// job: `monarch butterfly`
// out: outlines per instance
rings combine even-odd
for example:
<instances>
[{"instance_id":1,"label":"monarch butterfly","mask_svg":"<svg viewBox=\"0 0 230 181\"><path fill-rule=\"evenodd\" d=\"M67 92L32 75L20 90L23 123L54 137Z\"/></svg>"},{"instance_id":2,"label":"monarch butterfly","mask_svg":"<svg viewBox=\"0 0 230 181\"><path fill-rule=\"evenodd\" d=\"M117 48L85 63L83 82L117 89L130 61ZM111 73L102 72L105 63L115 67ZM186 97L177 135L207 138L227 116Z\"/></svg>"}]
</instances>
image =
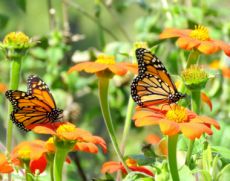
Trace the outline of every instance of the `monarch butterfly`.
<instances>
[{"instance_id":1,"label":"monarch butterfly","mask_svg":"<svg viewBox=\"0 0 230 181\"><path fill-rule=\"evenodd\" d=\"M168 104L175 103L180 99L185 97L185 94L183 94L177 91L176 87L166 69L160 60L153 54L149 51L143 48L140 48L136 49L136 55L138 62L138 75L133 81L131 85L131 94L134 101L140 106L145 107L143 106L162 104Z\"/></svg>"},{"instance_id":2,"label":"monarch butterfly","mask_svg":"<svg viewBox=\"0 0 230 181\"><path fill-rule=\"evenodd\" d=\"M17 90L10 90L6 91L5 95L8 100L10 101L13 107L13 110L11 114L11 119L17 126L23 130L28 131L32 130L31 129L30 127L36 124L43 124L55 122L63 111L57 108L53 97L48 87L44 81L37 76L33 75L30 75L27 80L27 85L28 91L26 92L21 91Z\"/></svg>"}]
</instances>

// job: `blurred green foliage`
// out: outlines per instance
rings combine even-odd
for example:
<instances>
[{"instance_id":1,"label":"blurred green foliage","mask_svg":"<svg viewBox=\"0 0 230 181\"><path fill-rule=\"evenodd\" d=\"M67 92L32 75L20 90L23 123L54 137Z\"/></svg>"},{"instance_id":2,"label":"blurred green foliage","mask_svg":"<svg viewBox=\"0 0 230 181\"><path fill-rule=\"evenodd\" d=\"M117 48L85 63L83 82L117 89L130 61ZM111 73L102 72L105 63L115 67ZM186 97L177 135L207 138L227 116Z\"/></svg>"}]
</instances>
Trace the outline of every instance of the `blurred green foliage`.
<instances>
[{"instance_id":1,"label":"blurred green foliage","mask_svg":"<svg viewBox=\"0 0 230 181\"><path fill-rule=\"evenodd\" d=\"M212 37L229 42L230 38L229 6L230 2L213 0L209 1L187 0L177 0L173 1L129 0L106 1L94 0L64 0L60 1L50 0L31 1L27 0L0 1L0 24L1 30L0 34L1 40L10 31L22 31L32 37L38 43L30 51L23 61L20 90L26 90L26 80L29 74L38 74L49 86L59 107L65 110L64 115L66 120L76 123L77 126L85 128L95 134L105 138L108 144L109 139L105 129L97 95L97 77L84 73L67 74L68 69L77 62L94 60L98 52L115 55L117 61L133 61L133 42L144 41L148 43L150 47L154 46L155 52L164 63L170 73L178 75L181 69L185 64L188 53L178 49L174 44L174 40L164 42L159 40L159 34L165 27L186 28L192 28L198 24L206 25L210 30ZM221 131L215 132L211 140L214 145L227 147L229 153L230 145L230 96L230 80L222 77L221 70L214 72L215 77L209 82L205 91L211 98L214 110L210 111L207 105L202 104L202 114L211 116L221 123ZM110 87L110 104L118 140L120 140L127 107L128 98L130 94L129 84L133 76L129 75L125 77L114 77ZM116 159L111 147L109 147L109 153L105 155L101 153L94 155L83 153L78 153L78 159L81 163L87 178L95 178L100 176L100 165L107 160ZM159 132L156 127L135 129L133 124L126 147L126 154L140 154L144 139L150 132ZM0 135L0 142L5 143L6 113L6 98L1 94L0 99L0 124L1 128ZM202 55L200 61L207 65L215 60L220 60L226 67L230 67L229 58L220 53L209 56ZM1 54L0 83L8 84L9 64ZM37 137L31 133L25 134L14 128L14 138L16 142ZM67 171L69 180L79 180L80 176L76 172L76 166L73 161ZM222 153L219 157L229 163L229 154ZM137 178L136 174L127 176L126 180ZM181 141L181 150L186 147L188 143ZM184 167L185 175L189 174ZM200 152L196 148L194 152Z\"/></svg>"}]
</instances>

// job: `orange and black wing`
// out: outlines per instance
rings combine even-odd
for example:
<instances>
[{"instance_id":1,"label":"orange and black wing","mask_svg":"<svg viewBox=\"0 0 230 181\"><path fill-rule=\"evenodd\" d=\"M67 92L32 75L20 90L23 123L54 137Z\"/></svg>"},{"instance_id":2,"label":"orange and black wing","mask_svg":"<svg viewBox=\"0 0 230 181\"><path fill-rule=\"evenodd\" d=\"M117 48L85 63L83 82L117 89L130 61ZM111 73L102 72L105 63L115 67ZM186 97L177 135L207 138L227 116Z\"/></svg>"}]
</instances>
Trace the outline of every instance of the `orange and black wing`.
<instances>
[{"instance_id":1,"label":"orange and black wing","mask_svg":"<svg viewBox=\"0 0 230 181\"><path fill-rule=\"evenodd\" d=\"M142 75L138 75L133 81L131 85L131 93L132 97L137 104L141 106L155 105L160 104L169 103L169 94L173 94L174 91L168 84L163 81L157 76L150 74L140 74Z\"/></svg>"},{"instance_id":2,"label":"orange and black wing","mask_svg":"<svg viewBox=\"0 0 230 181\"><path fill-rule=\"evenodd\" d=\"M150 74L158 76L161 79L171 87L172 87L173 90L176 90L176 87L166 69L162 62L160 61L158 57L157 57L148 50L143 48L138 48L136 51L136 55L138 62L138 66L139 74Z\"/></svg>"},{"instance_id":3,"label":"orange and black wing","mask_svg":"<svg viewBox=\"0 0 230 181\"><path fill-rule=\"evenodd\" d=\"M28 95L32 95L36 97L40 100L41 100L51 107L51 108L55 109L56 107L56 105L53 97L48 87L44 81L37 76L33 75L30 75L28 78L27 82L28 90Z\"/></svg>"},{"instance_id":4,"label":"orange and black wing","mask_svg":"<svg viewBox=\"0 0 230 181\"><path fill-rule=\"evenodd\" d=\"M20 128L26 131L29 131L28 127L33 124L40 124L47 123L51 121L49 117L46 115L52 111L52 107L45 102L32 95L25 92L15 90L8 90L5 94L11 103L13 107L13 110L11 114L11 118L14 123Z\"/></svg>"},{"instance_id":5,"label":"orange and black wing","mask_svg":"<svg viewBox=\"0 0 230 181\"><path fill-rule=\"evenodd\" d=\"M177 101L182 98L186 96L177 91L176 87L166 69L161 61L154 55L149 51L143 48L140 48L136 50L136 55L138 62L138 75L133 81L131 85L131 94L133 99L138 105L142 106L162 104L166 103L168 104L177 102Z\"/></svg>"}]
</instances>

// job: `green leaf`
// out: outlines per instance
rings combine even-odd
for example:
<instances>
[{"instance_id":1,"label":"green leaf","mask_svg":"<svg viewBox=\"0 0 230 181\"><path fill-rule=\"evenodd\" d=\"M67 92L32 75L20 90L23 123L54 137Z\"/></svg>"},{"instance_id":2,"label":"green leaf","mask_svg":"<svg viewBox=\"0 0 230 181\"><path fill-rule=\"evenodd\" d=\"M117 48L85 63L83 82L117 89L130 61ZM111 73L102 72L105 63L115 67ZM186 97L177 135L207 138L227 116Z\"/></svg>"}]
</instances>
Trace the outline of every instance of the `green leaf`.
<instances>
[{"instance_id":1,"label":"green leaf","mask_svg":"<svg viewBox=\"0 0 230 181\"><path fill-rule=\"evenodd\" d=\"M25 12L26 10L26 0L16 0L16 2L20 9Z\"/></svg>"},{"instance_id":2,"label":"green leaf","mask_svg":"<svg viewBox=\"0 0 230 181\"><path fill-rule=\"evenodd\" d=\"M2 14L0 14L0 25L1 29L5 28L6 24L7 25L9 18L6 16Z\"/></svg>"},{"instance_id":3,"label":"green leaf","mask_svg":"<svg viewBox=\"0 0 230 181\"><path fill-rule=\"evenodd\" d=\"M195 172L199 172L203 178L203 179L200 180L208 181L212 181L212 178L209 172L205 170L200 170Z\"/></svg>"},{"instance_id":4,"label":"green leaf","mask_svg":"<svg viewBox=\"0 0 230 181\"><path fill-rule=\"evenodd\" d=\"M203 151L202 160L202 165L205 170L210 170L212 163L212 154L210 145L208 145L206 149Z\"/></svg>"},{"instance_id":5,"label":"green leaf","mask_svg":"<svg viewBox=\"0 0 230 181\"><path fill-rule=\"evenodd\" d=\"M217 176L216 181L220 180L220 177L224 175L226 172L227 177L225 178L229 178L230 166L230 164L226 165L221 171L222 172L219 172ZM224 180L224 179L223 178L223 180Z\"/></svg>"},{"instance_id":6,"label":"green leaf","mask_svg":"<svg viewBox=\"0 0 230 181\"><path fill-rule=\"evenodd\" d=\"M133 180L138 181L154 181L154 178L151 177L144 174L140 172L131 172L122 180L125 181L135 181Z\"/></svg>"},{"instance_id":7,"label":"green leaf","mask_svg":"<svg viewBox=\"0 0 230 181\"><path fill-rule=\"evenodd\" d=\"M195 181L196 180L191 171L185 164L180 170L179 168L179 175L181 179L179 180L185 180L182 178L186 178L186 181Z\"/></svg>"},{"instance_id":8,"label":"green leaf","mask_svg":"<svg viewBox=\"0 0 230 181\"><path fill-rule=\"evenodd\" d=\"M212 146L212 150L217 153L218 153L223 157L230 160L230 149L224 147L218 146Z\"/></svg>"}]
</instances>

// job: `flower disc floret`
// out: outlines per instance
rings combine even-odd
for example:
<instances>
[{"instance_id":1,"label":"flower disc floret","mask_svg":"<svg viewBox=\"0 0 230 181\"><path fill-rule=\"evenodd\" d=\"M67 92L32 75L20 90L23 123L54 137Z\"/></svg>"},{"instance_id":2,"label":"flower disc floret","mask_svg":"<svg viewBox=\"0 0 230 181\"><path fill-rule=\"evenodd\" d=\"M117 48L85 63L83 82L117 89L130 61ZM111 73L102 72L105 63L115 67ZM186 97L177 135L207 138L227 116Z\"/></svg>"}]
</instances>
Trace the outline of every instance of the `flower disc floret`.
<instances>
[{"instance_id":1,"label":"flower disc floret","mask_svg":"<svg viewBox=\"0 0 230 181\"><path fill-rule=\"evenodd\" d=\"M101 64L105 64L110 65L108 64L112 65L115 64L115 60L114 56L107 55L103 54L100 54L97 58L96 62Z\"/></svg>"},{"instance_id":2,"label":"flower disc floret","mask_svg":"<svg viewBox=\"0 0 230 181\"><path fill-rule=\"evenodd\" d=\"M191 37L195 39L203 41L208 40L209 40L210 36L209 38L209 33L208 28L205 27L200 25L196 25L194 31L193 29L189 35Z\"/></svg>"},{"instance_id":3,"label":"flower disc floret","mask_svg":"<svg viewBox=\"0 0 230 181\"><path fill-rule=\"evenodd\" d=\"M179 123L187 122L188 120L188 116L186 112L185 108L179 106L175 106L173 109L169 110L168 111L166 114L166 118L172 121Z\"/></svg>"},{"instance_id":4,"label":"flower disc floret","mask_svg":"<svg viewBox=\"0 0 230 181\"><path fill-rule=\"evenodd\" d=\"M30 38L23 33L21 32L12 32L8 34L7 34L4 39L3 42L3 44L8 45L6 44L11 45L16 45L16 46L21 44L22 46L22 44L25 45L29 44L30 39L28 39Z\"/></svg>"}]
</instances>

